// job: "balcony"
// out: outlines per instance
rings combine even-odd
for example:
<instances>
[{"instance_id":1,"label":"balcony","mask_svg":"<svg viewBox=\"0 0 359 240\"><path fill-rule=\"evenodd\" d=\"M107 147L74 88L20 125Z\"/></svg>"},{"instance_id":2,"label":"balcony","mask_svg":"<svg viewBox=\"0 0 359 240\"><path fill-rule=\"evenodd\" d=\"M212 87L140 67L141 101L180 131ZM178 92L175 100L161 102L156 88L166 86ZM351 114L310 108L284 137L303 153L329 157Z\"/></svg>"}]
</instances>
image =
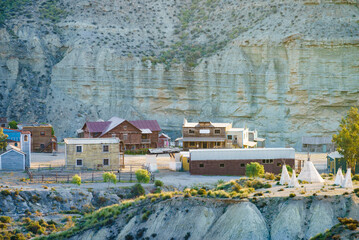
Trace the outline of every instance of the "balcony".
<instances>
[{"instance_id":1,"label":"balcony","mask_svg":"<svg viewBox=\"0 0 359 240\"><path fill-rule=\"evenodd\" d=\"M149 139L141 139L141 143L144 144L150 144L151 142L151 140Z\"/></svg>"}]
</instances>

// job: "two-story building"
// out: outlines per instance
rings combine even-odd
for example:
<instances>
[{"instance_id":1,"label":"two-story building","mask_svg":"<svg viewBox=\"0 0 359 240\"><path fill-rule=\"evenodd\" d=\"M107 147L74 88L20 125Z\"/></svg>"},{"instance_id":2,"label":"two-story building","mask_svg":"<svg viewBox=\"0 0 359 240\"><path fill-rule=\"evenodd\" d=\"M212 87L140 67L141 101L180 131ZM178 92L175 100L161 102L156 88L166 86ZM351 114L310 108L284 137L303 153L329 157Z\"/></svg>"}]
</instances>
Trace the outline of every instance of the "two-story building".
<instances>
[{"instance_id":1,"label":"two-story building","mask_svg":"<svg viewBox=\"0 0 359 240\"><path fill-rule=\"evenodd\" d=\"M231 123L223 123L201 122L188 122L185 118L182 128L182 133L183 149L186 151L190 149L196 149L229 148L249 148L264 147L264 143L265 139L257 137L257 131L251 131L247 128L233 128Z\"/></svg>"},{"instance_id":2,"label":"two-story building","mask_svg":"<svg viewBox=\"0 0 359 240\"><path fill-rule=\"evenodd\" d=\"M157 148L158 142L158 136L161 129L156 120L144 120L130 121L117 117L113 117L107 121L89 122L85 123L81 130L81 135L85 138L103 138L118 137L121 141L121 150L132 150L144 148Z\"/></svg>"},{"instance_id":3,"label":"two-story building","mask_svg":"<svg viewBox=\"0 0 359 240\"><path fill-rule=\"evenodd\" d=\"M7 128L8 126L8 121L6 117L0 117L0 127Z\"/></svg>"},{"instance_id":4,"label":"two-story building","mask_svg":"<svg viewBox=\"0 0 359 240\"><path fill-rule=\"evenodd\" d=\"M119 146L120 140L117 138L64 138L65 146L65 163L67 168L90 168L94 169L101 168L106 168L110 169L117 168L124 166L124 162L121 156Z\"/></svg>"},{"instance_id":5,"label":"two-story building","mask_svg":"<svg viewBox=\"0 0 359 240\"><path fill-rule=\"evenodd\" d=\"M182 127L183 145L183 149L186 151L190 149L195 149L218 148L226 148L226 132L233 127L231 123L223 123L201 122L189 122L185 119Z\"/></svg>"},{"instance_id":6,"label":"two-story building","mask_svg":"<svg viewBox=\"0 0 359 240\"><path fill-rule=\"evenodd\" d=\"M57 151L57 139L54 135L54 133L53 128L51 124L40 124L34 123L30 124L24 123L22 123L18 125L19 130L27 131L31 132L31 138L32 142L31 144L32 150L31 148L32 152L46 152L50 153L54 151Z\"/></svg>"}]
</instances>

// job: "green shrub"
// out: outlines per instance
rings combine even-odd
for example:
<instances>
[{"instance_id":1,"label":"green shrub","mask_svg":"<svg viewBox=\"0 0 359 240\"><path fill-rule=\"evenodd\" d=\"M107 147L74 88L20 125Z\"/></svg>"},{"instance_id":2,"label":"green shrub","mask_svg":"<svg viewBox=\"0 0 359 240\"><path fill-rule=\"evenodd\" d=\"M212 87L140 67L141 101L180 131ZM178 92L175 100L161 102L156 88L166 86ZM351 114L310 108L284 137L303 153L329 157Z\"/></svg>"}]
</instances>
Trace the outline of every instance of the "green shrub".
<instances>
[{"instance_id":1,"label":"green shrub","mask_svg":"<svg viewBox=\"0 0 359 240\"><path fill-rule=\"evenodd\" d=\"M141 184L138 183L134 185L131 188L131 194L134 198L135 197L141 196L145 194L145 191Z\"/></svg>"},{"instance_id":2,"label":"green shrub","mask_svg":"<svg viewBox=\"0 0 359 240\"><path fill-rule=\"evenodd\" d=\"M159 180L155 180L154 185L157 187L162 187L164 185L163 182Z\"/></svg>"},{"instance_id":3,"label":"green shrub","mask_svg":"<svg viewBox=\"0 0 359 240\"><path fill-rule=\"evenodd\" d=\"M264 175L264 178L267 180L275 180L276 177L275 176L273 173L269 173L267 171Z\"/></svg>"},{"instance_id":4,"label":"green shrub","mask_svg":"<svg viewBox=\"0 0 359 240\"><path fill-rule=\"evenodd\" d=\"M12 217L6 216L0 216L0 222L5 223L10 223L12 219L10 218Z\"/></svg>"},{"instance_id":5,"label":"green shrub","mask_svg":"<svg viewBox=\"0 0 359 240\"><path fill-rule=\"evenodd\" d=\"M245 182L246 187L251 188L257 189L264 188L268 188L268 186L271 187L271 185L269 184L267 184L259 180L255 179L253 180L249 180Z\"/></svg>"},{"instance_id":6,"label":"green shrub","mask_svg":"<svg viewBox=\"0 0 359 240\"><path fill-rule=\"evenodd\" d=\"M207 194L207 193L205 189L203 188L202 188L198 190L198 194L202 196L208 195Z\"/></svg>"},{"instance_id":7,"label":"green shrub","mask_svg":"<svg viewBox=\"0 0 359 240\"><path fill-rule=\"evenodd\" d=\"M143 169L140 169L135 172L137 180L140 183L149 183L150 179L150 174L147 170Z\"/></svg>"},{"instance_id":8,"label":"green shrub","mask_svg":"<svg viewBox=\"0 0 359 240\"><path fill-rule=\"evenodd\" d=\"M252 162L246 165L246 176L251 177L257 177L263 174L264 174L264 166L262 165L257 162Z\"/></svg>"},{"instance_id":9,"label":"green shrub","mask_svg":"<svg viewBox=\"0 0 359 240\"><path fill-rule=\"evenodd\" d=\"M293 169L288 165L286 165L287 171L290 173L294 172L293 171Z\"/></svg>"},{"instance_id":10,"label":"green shrub","mask_svg":"<svg viewBox=\"0 0 359 240\"><path fill-rule=\"evenodd\" d=\"M0 223L0 229L5 230L9 227L4 223Z\"/></svg>"},{"instance_id":11,"label":"green shrub","mask_svg":"<svg viewBox=\"0 0 359 240\"><path fill-rule=\"evenodd\" d=\"M6 189L7 190L2 190L1 193L3 196L7 196L11 194L11 192L10 191Z\"/></svg>"},{"instance_id":12,"label":"green shrub","mask_svg":"<svg viewBox=\"0 0 359 240\"><path fill-rule=\"evenodd\" d=\"M289 196L291 198L295 197L297 195L293 193L290 193Z\"/></svg>"},{"instance_id":13,"label":"green shrub","mask_svg":"<svg viewBox=\"0 0 359 240\"><path fill-rule=\"evenodd\" d=\"M74 184L81 185L81 177L79 175L75 174L72 178L72 183Z\"/></svg>"},{"instance_id":14,"label":"green shrub","mask_svg":"<svg viewBox=\"0 0 359 240\"><path fill-rule=\"evenodd\" d=\"M263 193L262 192L258 192L253 195L254 196L263 196Z\"/></svg>"},{"instance_id":15,"label":"green shrub","mask_svg":"<svg viewBox=\"0 0 359 240\"><path fill-rule=\"evenodd\" d=\"M359 174L355 174L352 179L352 180L359 181Z\"/></svg>"},{"instance_id":16,"label":"green shrub","mask_svg":"<svg viewBox=\"0 0 359 240\"><path fill-rule=\"evenodd\" d=\"M45 228L40 225L39 222L35 221L31 222L30 222L26 228L29 231L35 234L43 234L45 232Z\"/></svg>"},{"instance_id":17,"label":"green shrub","mask_svg":"<svg viewBox=\"0 0 359 240\"><path fill-rule=\"evenodd\" d=\"M103 174L103 178L104 182L112 183L115 184L117 183L117 179L115 174L111 172L106 172Z\"/></svg>"}]
</instances>

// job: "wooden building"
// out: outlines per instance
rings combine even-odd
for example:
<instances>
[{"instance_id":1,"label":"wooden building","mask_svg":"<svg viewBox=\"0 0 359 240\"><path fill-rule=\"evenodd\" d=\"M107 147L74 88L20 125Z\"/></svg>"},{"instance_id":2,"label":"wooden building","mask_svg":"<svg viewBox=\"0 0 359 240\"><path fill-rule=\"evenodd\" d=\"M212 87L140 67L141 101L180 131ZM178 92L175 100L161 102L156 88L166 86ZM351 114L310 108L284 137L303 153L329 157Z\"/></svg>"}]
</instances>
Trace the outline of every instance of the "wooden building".
<instances>
[{"instance_id":1,"label":"wooden building","mask_svg":"<svg viewBox=\"0 0 359 240\"><path fill-rule=\"evenodd\" d=\"M219 148L224 148L226 143L226 131L232 128L232 123L223 123L201 122L189 122L185 119L182 127L183 145L183 149L186 151L190 149L196 149Z\"/></svg>"},{"instance_id":2,"label":"wooden building","mask_svg":"<svg viewBox=\"0 0 359 240\"><path fill-rule=\"evenodd\" d=\"M277 174L281 173L282 164L286 164L291 166L294 170L295 164L295 150L292 148L257 148L255 149L212 149L190 150L189 167L190 174L197 175L234 175L236 176L245 175L246 164L253 162L257 162L263 165L266 172Z\"/></svg>"},{"instance_id":3,"label":"wooden building","mask_svg":"<svg viewBox=\"0 0 359 240\"><path fill-rule=\"evenodd\" d=\"M254 148L258 147L258 142L260 141L260 146L264 146L264 139L257 137L257 131L251 131L247 128L233 128L231 123L223 123L201 122L188 122L185 118L182 128L182 133L183 149L186 151L190 149L207 149L230 148Z\"/></svg>"},{"instance_id":4,"label":"wooden building","mask_svg":"<svg viewBox=\"0 0 359 240\"><path fill-rule=\"evenodd\" d=\"M124 166L124 159L121 157L119 145L120 141L118 138L64 138L65 146L65 162L67 168L88 168L93 169L102 168L100 169L106 168L110 169L117 168Z\"/></svg>"},{"instance_id":5,"label":"wooden building","mask_svg":"<svg viewBox=\"0 0 359 240\"><path fill-rule=\"evenodd\" d=\"M158 138L158 147L161 148L166 148L170 147L170 144L171 138L167 135L163 133L161 133Z\"/></svg>"},{"instance_id":6,"label":"wooden building","mask_svg":"<svg viewBox=\"0 0 359 240\"><path fill-rule=\"evenodd\" d=\"M13 142L10 143L18 143L17 147L13 144L8 145L6 152L0 154L0 170L7 171L23 171L27 168L31 168L31 133L28 131L24 131L9 129L13 132L7 131L7 136L9 132Z\"/></svg>"},{"instance_id":7,"label":"wooden building","mask_svg":"<svg viewBox=\"0 0 359 240\"><path fill-rule=\"evenodd\" d=\"M34 152L46 152L50 153L54 151L57 151L57 139L53 134L53 129L52 125L48 124L18 124L18 129L22 130L31 132L32 145L31 143L32 149L30 149Z\"/></svg>"},{"instance_id":8,"label":"wooden building","mask_svg":"<svg viewBox=\"0 0 359 240\"><path fill-rule=\"evenodd\" d=\"M335 150L335 146L333 142L332 141L332 137L315 137L303 136L302 139L302 152L316 152L329 153L334 151Z\"/></svg>"},{"instance_id":9,"label":"wooden building","mask_svg":"<svg viewBox=\"0 0 359 240\"><path fill-rule=\"evenodd\" d=\"M130 121L116 117L113 117L107 121L90 122L86 122L82 128L80 134L85 138L105 138L116 137L121 139L121 150L134 150L144 148L157 148L158 142L158 136L161 129L158 124L156 120L146 120Z\"/></svg>"},{"instance_id":10,"label":"wooden building","mask_svg":"<svg viewBox=\"0 0 359 240\"><path fill-rule=\"evenodd\" d=\"M8 121L6 117L0 117L0 127L5 128L9 127L8 126Z\"/></svg>"},{"instance_id":11,"label":"wooden building","mask_svg":"<svg viewBox=\"0 0 359 240\"><path fill-rule=\"evenodd\" d=\"M343 156L337 151L336 151L327 155L327 168L329 173L336 174L339 168L340 168L345 171L348 168L347 163ZM355 169L355 173L358 174L359 172L359 162L357 162Z\"/></svg>"}]
</instances>

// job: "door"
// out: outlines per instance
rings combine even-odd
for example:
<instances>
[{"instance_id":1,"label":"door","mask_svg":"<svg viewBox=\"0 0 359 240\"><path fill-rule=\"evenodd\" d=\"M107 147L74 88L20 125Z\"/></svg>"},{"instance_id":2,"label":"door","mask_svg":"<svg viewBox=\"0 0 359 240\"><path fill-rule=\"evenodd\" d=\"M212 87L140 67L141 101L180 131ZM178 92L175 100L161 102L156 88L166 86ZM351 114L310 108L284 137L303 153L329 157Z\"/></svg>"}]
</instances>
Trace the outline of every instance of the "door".
<instances>
[{"instance_id":1,"label":"door","mask_svg":"<svg viewBox=\"0 0 359 240\"><path fill-rule=\"evenodd\" d=\"M203 144L203 148L207 148L207 142L204 142Z\"/></svg>"}]
</instances>

